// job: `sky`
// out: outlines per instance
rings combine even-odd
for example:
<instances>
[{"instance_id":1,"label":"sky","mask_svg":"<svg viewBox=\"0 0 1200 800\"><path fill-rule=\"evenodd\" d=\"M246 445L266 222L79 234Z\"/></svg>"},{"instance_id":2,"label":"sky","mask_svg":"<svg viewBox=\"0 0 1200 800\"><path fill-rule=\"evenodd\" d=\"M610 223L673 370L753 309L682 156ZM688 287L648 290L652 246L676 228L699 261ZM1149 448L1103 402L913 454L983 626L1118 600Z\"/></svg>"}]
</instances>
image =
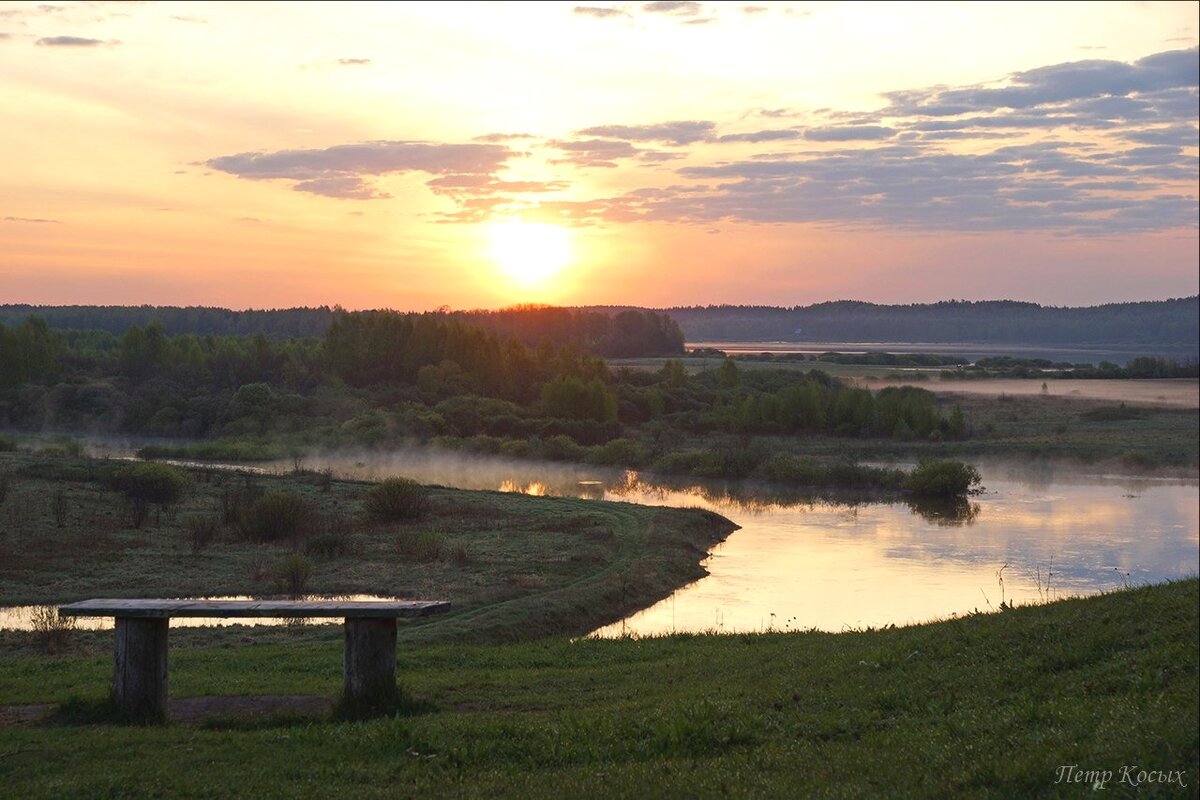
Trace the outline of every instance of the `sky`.
<instances>
[{"instance_id":1,"label":"sky","mask_svg":"<svg viewBox=\"0 0 1200 800\"><path fill-rule=\"evenodd\" d=\"M1005 298L1071 306L1195 295L1200 284L1197 192L1200 181L1198 3L777 3L773 2L483 3L0 2L0 302L371 308L489 308L529 302L574 305L806 304L841 298L896 303Z\"/></svg>"}]
</instances>

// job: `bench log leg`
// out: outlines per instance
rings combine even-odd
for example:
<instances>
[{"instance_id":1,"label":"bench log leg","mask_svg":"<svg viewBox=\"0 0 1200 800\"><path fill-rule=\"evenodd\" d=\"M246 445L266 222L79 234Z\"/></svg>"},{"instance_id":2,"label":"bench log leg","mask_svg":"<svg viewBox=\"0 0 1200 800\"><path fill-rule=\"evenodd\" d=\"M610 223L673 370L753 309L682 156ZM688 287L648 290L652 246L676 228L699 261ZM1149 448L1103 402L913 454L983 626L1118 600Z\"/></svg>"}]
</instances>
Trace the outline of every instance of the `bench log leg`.
<instances>
[{"instance_id":1,"label":"bench log leg","mask_svg":"<svg viewBox=\"0 0 1200 800\"><path fill-rule=\"evenodd\" d=\"M115 623L116 644L113 695L119 710L126 717L139 720L162 719L166 714L168 689L168 618L139 618L117 617Z\"/></svg>"},{"instance_id":2,"label":"bench log leg","mask_svg":"<svg viewBox=\"0 0 1200 800\"><path fill-rule=\"evenodd\" d=\"M350 707L365 712L372 710L384 711L394 698L396 689L395 676L397 625L395 618L347 618L345 622L344 679L345 700Z\"/></svg>"}]
</instances>

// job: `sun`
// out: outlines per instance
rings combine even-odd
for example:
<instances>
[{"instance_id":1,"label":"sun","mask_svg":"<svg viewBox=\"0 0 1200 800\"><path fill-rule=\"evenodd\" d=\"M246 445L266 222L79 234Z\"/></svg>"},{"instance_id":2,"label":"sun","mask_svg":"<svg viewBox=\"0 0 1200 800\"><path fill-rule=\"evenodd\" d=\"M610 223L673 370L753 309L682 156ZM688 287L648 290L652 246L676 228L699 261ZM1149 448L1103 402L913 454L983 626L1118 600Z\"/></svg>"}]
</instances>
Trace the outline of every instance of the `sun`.
<instances>
[{"instance_id":1,"label":"sun","mask_svg":"<svg viewBox=\"0 0 1200 800\"><path fill-rule=\"evenodd\" d=\"M570 232L566 229L552 224L534 223L515 220L492 224L489 234L489 254L506 276L526 287L533 287L543 285L570 263L573 254Z\"/></svg>"}]
</instances>

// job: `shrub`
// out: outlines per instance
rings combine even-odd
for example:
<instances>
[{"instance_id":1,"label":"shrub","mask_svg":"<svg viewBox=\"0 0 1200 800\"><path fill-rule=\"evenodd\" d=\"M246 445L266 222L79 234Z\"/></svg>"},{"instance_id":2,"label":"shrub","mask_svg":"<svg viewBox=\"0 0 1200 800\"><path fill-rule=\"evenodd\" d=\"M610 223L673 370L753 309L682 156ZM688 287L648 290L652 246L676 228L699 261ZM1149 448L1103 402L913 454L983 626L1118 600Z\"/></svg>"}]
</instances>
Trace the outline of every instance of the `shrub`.
<instances>
[{"instance_id":1,"label":"shrub","mask_svg":"<svg viewBox=\"0 0 1200 800\"><path fill-rule=\"evenodd\" d=\"M276 581L281 591L291 596L297 596L302 595L313 572L313 561L304 554L292 552L278 566L275 571Z\"/></svg>"},{"instance_id":2,"label":"shrub","mask_svg":"<svg viewBox=\"0 0 1200 800\"><path fill-rule=\"evenodd\" d=\"M321 520L319 532L310 537L305 544L305 552L311 556L326 558L333 558L348 554L353 550L352 532L353 528L349 520L344 518L331 516Z\"/></svg>"},{"instance_id":3,"label":"shrub","mask_svg":"<svg viewBox=\"0 0 1200 800\"><path fill-rule=\"evenodd\" d=\"M644 463L648 454L645 446L639 441L629 438L618 438L601 445L594 447L589 455L588 461L595 464L637 467Z\"/></svg>"},{"instance_id":4,"label":"shrub","mask_svg":"<svg viewBox=\"0 0 1200 800\"><path fill-rule=\"evenodd\" d=\"M585 453L584 449L568 436L559 434L551 437L542 443L541 455L548 460L561 461L581 461Z\"/></svg>"},{"instance_id":5,"label":"shrub","mask_svg":"<svg viewBox=\"0 0 1200 800\"><path fill-rule=\"evenodd\" d=\"M0 434L0 452L11 452L17 450L17 443L11 436Z\"/></svg>"},{"instance_id":6,"label":"shrub","mask_svg":"<svg viewBox=\"0 0 1200 800\"><path fill-rule=\"evenodd\" d=\"M68 636L77 626L77 620L73 617L64 617L59 614L57 608L53 606L37 606L32 611L30 617L31 628L39 645L47 652L53 652L65 644Z\"/></svg>"},{"instance_id":7,"label":"shrub","mask_svg":"<svg viewBox=\"0 0 1200 800\"><path fill-rule=\"evenodd\" d=\"M528 441L520 439L504 441L501 445L499 451L501 455L517 458L528 457L531 448Z\"/></svg>"},{"instance_id":8,"label":"shrub","mask_svg":"<svg viewBox=\"0 0 1200 800\"><path fill-rule=\"evenodd\" d=\"M458 566L462 567L466 566L470 563L471 559L469 554L465 547L460 543L450 547L449 560Z\"/></svg>"},{"instance_id":9,"label":"shrub","mask_svg":"<svg viewBox=\"0 0 1200 800\"><path fill-rule=\"evenodd\" d=\"M972 488L980 483L981 477L976 468L962 462L950 460L929 460L923 462L910 473L904 482L904 487L916 495L931 497L949 497L967 494Z\"/></svg>"},{"instance_id":10,"label":"shrub","mask_svg":"<svg viewBox=\"0 0 1200 800\"><path fill-rule=\"evenodd\" d=\"M785 453L775 453L763 461L756 470L756 475L767 480L782 482L792 482L807 485L817 485L825 482L828 478L828 470L822 465L810 459Z\"/></svg>"},{"instance_id":11,"label":"shrub","mask_svg":"<svg viewBox=\"0 0 1200 800\"><path fill-rule=\"evenodd\" d=\"M223 489L221 495L221 511L224 524L242 526L252 506L263 494L262 488L248 480L244 485L230 488Z\"/></svg>"},{"instance_id":12,"label":"shrub","mask_svg":"<svg viewBox=\"0 0 1200 800\"><path fill-rule=\"evenodd\" d=\"M364 502L364 508L371 517L381 521L393 521L417 519L425 515L429 508L428 490L423 486L410 479L394 477L387 479L367 490Z\"/></svg>"},{"instance_id":13,"label":"shrub","mask_svg":"<svg viewBox=\"0 0 1200 800\"><path fill-rule=\"evenodd\" d=\"M312 504L302 496L280 491L272 491L263 495L252 504L241 522L242 533L253 540L261 542L271 542L289 539L297 543L311 532L316 522L316 513Z\"/></svg>"},{"instance_id":14,"label":"shrub","mask_svg":"<svg viewBox=\"0 0 1200 800\"><path fill-rule=\"evenodd\" d=\"M135 528L140 528L147 516L150 504L158 505L161 511L175 504L183 497L191 482L187 474L172 466L154 463L139 463L115 471L110 477L113 486L124 494L130 503Z\"/></svg>"},{"instance_id":15,"label":"shrub","mask_svg":"<svg viewBox=\"0 0 1200 800\"><path fill-rule=\"evenodd\" d=\"M436 561L441 557L444 547L444 539L441 533L433 531L423 531L401 534L397 539L397 550L399 554L415 561L422 562Z\"/></svg>"},{"instance_id":16,"label":"shrub","mask_svg":"<svg viewBox=\"0 0 1200 800\"><path fill-rule=\"evenodd\" d=\"M190 517L184 522L184 527L189 536L193 553L198 553L208 546L219 534L221 527L221 522L214 516L207 515L203 516Z\"/></svg>"},{"instance_id":17,"label":"shrub","mask_svg":"<svg viewBox=\"0 0 1200 800\"><path fill-rule=\"evenodd\" d=\"M80 458L84 455L85 449L83 443L71 437L63 435L55 437L52 442L40 448L35 452L40 456L54 458Z\"/></svg>"}]
</instances>

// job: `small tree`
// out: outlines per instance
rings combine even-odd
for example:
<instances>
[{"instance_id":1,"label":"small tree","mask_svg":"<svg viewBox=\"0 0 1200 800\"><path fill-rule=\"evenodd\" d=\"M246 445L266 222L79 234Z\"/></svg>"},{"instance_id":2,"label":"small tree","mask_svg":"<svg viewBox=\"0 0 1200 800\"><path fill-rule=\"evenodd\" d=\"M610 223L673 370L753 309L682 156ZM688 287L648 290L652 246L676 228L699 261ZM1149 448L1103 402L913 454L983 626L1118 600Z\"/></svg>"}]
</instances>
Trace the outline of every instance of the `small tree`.
<instances>
[{"instance_id":1,"label":"small tree","mask_svg":"<svg viewBox=\"0 0 1200 800\"><path fill-rule=\"evenodd\" d=\"M140 528L146 520L150 505L158 505L160 512L178 503L192 483L187 474L172 466L154 463L140 463L117 471L112 478L113 486L123 493L129 501L135 528Z\"/></svg>"}]
</instances>

